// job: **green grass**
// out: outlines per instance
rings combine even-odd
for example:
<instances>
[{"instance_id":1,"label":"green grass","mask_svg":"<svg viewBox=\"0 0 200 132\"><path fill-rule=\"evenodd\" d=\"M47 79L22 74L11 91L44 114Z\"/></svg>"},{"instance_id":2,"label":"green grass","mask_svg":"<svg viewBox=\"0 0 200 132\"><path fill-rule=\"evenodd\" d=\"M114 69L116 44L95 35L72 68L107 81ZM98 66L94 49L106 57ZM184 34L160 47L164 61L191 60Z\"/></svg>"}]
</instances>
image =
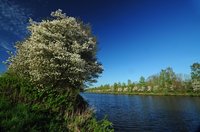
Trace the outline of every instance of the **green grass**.
<instances>
[{"instance_id":1,"label":"green grass","mask_svg":"<svg viewBox=\"0 0 200 132\"><path fill-rule=\"evenodd\" d=\"M2 98L0 100L0 121L1 131L37 131L42 130L44 131L48 129L45 127L47 124L49 119L43 115L42 114L33 112L27 105L21 103L17 104L13 104L7 100Z\"/></svg>"}]
</instances>

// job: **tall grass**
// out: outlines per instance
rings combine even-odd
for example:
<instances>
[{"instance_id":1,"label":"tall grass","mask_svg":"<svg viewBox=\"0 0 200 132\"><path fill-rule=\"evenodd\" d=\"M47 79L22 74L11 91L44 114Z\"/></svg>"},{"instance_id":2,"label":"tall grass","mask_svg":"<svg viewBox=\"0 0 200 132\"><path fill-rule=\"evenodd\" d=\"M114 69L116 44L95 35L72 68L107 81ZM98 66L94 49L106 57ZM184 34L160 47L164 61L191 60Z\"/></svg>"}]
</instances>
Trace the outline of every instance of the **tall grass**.
<instances>
[{"instance_id":1,"label":"tall grass","mask_svg":"<svg viewBox=\"0 0 200 132\"><path fill-rule=\"evenodd\" d=\"M105 119L101 121L97 121L94 117L94 113L88 106L87 102L79 95L78 91L72 91L60 90L54 89L50 87L42 90L38 89L27 80L14 75L15 74L6 73L0 77L0 129L3 131L64 131L79 132L91 132L95 131L98 132L102 132L113 131L111 123Z\"/></svg>"}]
</instances>

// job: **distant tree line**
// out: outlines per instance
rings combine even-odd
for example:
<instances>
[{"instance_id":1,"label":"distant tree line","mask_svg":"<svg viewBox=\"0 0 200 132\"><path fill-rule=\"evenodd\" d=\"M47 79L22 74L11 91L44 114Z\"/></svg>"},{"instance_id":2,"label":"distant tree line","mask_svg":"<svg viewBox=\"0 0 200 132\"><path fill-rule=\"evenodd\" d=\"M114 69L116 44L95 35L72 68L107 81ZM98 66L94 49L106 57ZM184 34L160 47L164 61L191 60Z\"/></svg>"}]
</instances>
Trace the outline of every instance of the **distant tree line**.
<instances>
[{"instance_id":1,"label":"distant tree line","mask_svg":"<svg viewBox=\"0 0 200 132\"><path fill-rule=\"evenodd\" d=\"M138 82L136 82L129 80L125 83L117 82L119 83L115 83L112 85L108 85L110 84L103 85L89 89L86 91L93 92L102 92L121 93L131 93L140 92L169 93L177 92L184 93L193 93L200 92L200 63L194 63L191 67L191 75L183 74L176 74L171 67L165 68L167 69L162 69L158 74L152 75L145 79L145 77L141 76Z\"/></svg>"}]
</instances>

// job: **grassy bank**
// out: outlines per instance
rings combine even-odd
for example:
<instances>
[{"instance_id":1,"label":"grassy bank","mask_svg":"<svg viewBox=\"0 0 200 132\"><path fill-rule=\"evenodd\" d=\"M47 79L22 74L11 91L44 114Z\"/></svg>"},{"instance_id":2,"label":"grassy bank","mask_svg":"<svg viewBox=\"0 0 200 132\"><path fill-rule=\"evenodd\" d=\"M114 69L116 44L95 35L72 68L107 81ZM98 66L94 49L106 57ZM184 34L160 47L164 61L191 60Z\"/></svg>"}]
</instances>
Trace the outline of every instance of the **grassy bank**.
<instances>
[{"instance_id":1,"label":"grassy bank","mask_svg":"<svg viewBox=\"0 0 200 132\"><path fill-rule=\"evenodd\" d=\"M81 132L106 132L113 131L111 122L106 119L99 121L96 120L93 110L90 109L86 101L79 95L79 91L68 91L59 89L59 90L51 88L42 89L38 89L28 81L13 75L9 75L5 74L0 77L0 131L58 131Z\"/></svg>"},{"instance_id":2,"label":"grassy bank","mask_svg":"<svg viewBox=\"0 0 200 132\"><path fill-rule=\"evenodd\" d=\"M29 105L23 104L25 103L20 103L14 104L8 100L4 98L0 98L0 131L14 131L18 132L23 131L66 131L73 132L78 131L76 132L82 131L80 132L85 131L91 132L95 131L96 132L112 131L113 130L109 127L111 124L108 120L104 119L100 121L96 120L93 115L93 111L89 110L79 114L75 113L72 115L68 116L67 122L66 120L61 121L58 117L57 117L48 111L43 110L35 109Z\"/></svg>"}]
</instances>

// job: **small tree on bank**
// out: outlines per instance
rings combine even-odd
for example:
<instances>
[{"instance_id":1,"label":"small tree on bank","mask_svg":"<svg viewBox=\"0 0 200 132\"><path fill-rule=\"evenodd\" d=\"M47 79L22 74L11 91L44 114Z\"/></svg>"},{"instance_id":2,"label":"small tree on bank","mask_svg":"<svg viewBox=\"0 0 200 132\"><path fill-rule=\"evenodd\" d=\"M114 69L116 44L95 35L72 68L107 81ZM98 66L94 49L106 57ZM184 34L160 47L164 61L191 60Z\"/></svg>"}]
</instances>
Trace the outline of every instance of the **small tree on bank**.
<instances>
[{"instance_id":1,"label":"small tree on bank","mask_svg":"<svg viewBox=\"0 0 200 132\"><path fill-rule=\"evenodd\" d=\"M192 85L194 91L200 91L200 64L198 63L194 63L191 67L191 71Z\"/></svg>"},{"instance_id":2,"label":"small tree on bank","mask_svg":"<svg viewBox=\"0 0 200 132\"><path fill-rule=\"evenodd\" d=\"M47 86L57 88L80 88L87 82L94 82L99 75L103 71L102 66L97 60L96 56L97 46L97 42L91 31L90 27L82 22L78 20L73 17L69 17L63 14L61 10L56 11L51 13L52 19L50 20L43 20L40 22L35 22L30 19L30 25L28 28L30 32L30 36L23 41L16 44L16 55L12 57L10 62L9 69L18 75L29 79L40 88L43 88Z\"/></svg>"}]
</instances>

